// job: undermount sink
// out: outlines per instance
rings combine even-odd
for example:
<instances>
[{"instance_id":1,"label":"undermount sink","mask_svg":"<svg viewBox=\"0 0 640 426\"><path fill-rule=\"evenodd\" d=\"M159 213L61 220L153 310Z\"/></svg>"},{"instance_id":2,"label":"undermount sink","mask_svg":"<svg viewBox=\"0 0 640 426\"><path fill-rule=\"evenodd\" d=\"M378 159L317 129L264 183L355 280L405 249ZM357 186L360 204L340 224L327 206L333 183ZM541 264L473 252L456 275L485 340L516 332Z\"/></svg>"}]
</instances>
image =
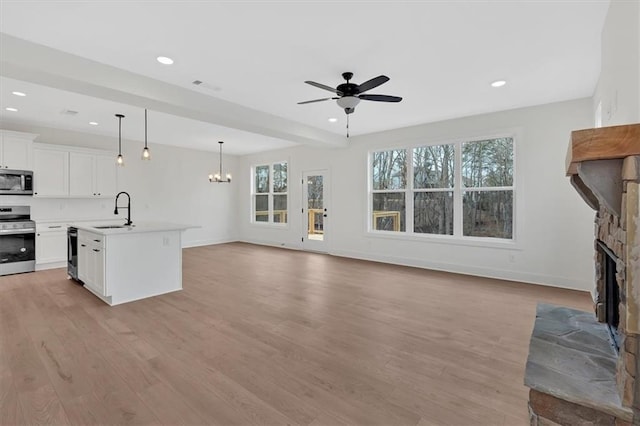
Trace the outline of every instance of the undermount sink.
<instances>
[{"instance_id":1,"label":"undermount sink","mask_svg":"<svg viewBox=\"0 0 640 426\"><path fill-rule=\"evenodd\" d=\"M120 225L106 225L104 226L94 226L94 228L99 229L114 229L125 228L129 228L132 226Z\"/></svg>"}]
</instances>

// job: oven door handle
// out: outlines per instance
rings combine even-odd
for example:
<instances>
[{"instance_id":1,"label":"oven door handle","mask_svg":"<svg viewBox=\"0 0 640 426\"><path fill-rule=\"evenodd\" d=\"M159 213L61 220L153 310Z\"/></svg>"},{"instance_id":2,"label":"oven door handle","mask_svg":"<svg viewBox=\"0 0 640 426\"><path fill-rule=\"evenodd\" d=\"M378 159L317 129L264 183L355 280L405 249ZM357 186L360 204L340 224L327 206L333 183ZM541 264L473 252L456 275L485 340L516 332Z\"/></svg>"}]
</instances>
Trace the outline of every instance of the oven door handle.
<instances>
[{"instance_id":1,"label":"oven door handle","mask_svg":"<svg viewBox=\"0 0 640 426\"><path fill-rule=\"evenodd\" d=\"M25 229L14 229L0 230L0 235L6 235L25 234L34 234L35 232L35 228L27 228Z\"/></svg>"}]
</instances>

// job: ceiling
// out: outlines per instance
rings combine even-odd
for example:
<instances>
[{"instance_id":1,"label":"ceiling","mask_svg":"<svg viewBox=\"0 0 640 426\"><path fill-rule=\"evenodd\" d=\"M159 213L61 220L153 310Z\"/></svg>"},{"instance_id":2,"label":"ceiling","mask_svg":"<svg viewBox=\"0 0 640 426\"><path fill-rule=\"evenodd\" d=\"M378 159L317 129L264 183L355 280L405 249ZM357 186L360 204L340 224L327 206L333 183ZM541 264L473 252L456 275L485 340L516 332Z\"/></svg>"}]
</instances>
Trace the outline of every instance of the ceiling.
<instances>
[{"instance_id":1,"label":"ceiling","mask_svg":"<svg viewBox=\"0 0 640 426\"><path fill-rule=\"evenodd\" d=\"M226 153L241 154L285 147L295 143L344 144L346 116L333 101L301 105L296 102L330 96L329 92L304 84L305 79L336 87L342 80L340 73L351 70L355 84L384 73L392 80L370 92L404 97L399 105L362 101L350 118L350 132L353 136L446 119L591 96L599 76L600 36L609 1L439 1L409 2L359 1L331 2L309 1L126 1L4 1L0 2L0 33L15 47L0 50L0 118L6 122L14 121L107 135L117 135L115 112L139 118L123 121L123 131L140 140L142 107L150 107L150 142L217 150L217 140L224 139ZM174 58L174 65L160 65L155 58L161 55ZM492 88L489 83L502 78L508 82L503 88ZM59 114L64 108L80 111L76 118ZM28 97L18 99L10 93L15 90L28 92ZM17 113L7 112L4 107L21 105ZM205 85L194 87L193 80L205 81ZM99 126L88 126L90 119L99 122Z\"/></svg>"}]
</instances>

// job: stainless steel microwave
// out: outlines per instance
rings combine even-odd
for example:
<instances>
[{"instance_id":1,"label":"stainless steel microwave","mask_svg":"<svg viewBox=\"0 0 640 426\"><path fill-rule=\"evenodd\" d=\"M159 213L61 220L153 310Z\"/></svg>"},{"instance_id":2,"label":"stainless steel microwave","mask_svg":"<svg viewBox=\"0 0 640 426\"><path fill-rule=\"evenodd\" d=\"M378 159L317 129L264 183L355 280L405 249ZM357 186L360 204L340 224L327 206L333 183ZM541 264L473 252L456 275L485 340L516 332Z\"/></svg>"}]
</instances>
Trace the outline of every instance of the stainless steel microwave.
<instances>
[{"instance_id":1,"label":"stainless steel microwave","mask_svg":"<svg viewBox=\"0 0 640 426\"><path fill-rule=\"evenodd\" d=\"M32 171L0 169L0 195L33 195L33 173Z\"/></svg>"}]
</instances>

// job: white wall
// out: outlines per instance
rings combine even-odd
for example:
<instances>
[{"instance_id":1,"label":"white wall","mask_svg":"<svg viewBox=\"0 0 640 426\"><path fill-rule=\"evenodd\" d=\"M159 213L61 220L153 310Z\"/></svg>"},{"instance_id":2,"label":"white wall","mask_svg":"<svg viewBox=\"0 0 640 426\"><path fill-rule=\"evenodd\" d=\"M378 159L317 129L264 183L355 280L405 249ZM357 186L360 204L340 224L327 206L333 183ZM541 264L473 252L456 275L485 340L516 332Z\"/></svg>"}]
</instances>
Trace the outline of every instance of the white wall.
<instances>
[{"instance_id":1,"label":"white wall","mask_svg":"<svg viewBox=\"0 0 640 426\"><path fill-rule=\"evenodd\" d=\"M208 152L151 144L152 160L144 163L140 158L143 143L136 141L123 140L123 152L126 167L118 169L118 188L131 194L132 222L158 221L189 224L200 228L187 230L183 235L183 246L203 245L237 240L237 223L235 211L238 191L234 184L216 184L208 182L208 174L218 170L218 152ZM113 213L114 199L49 199L14 196L0 196L0 204L20 204L32 206L32 219L39 220L117 219ZM2 124L4 128L40 134L35 142L79 146L114 151L114 164L117 151L117 139L40 127ZM234 173L237 169L237 156L224 156L225 172ZM121 210L119 217L125 218L126 210ZM121 205L125 203L126 197L120 199Z\"/></svg>"},{"instance_id":2,"label":"white wall","mask_svg":"<svg viewBox=\"0 0 640 426\"><path fill-rule=\"evenodd\" d=\"M328 230L329 252L333 254L443 270L586 290L593 288L593 225L594 213L571 186L565 174L565 158L571 130L592 127L591 99L578 100L439 122L359 137L350 138L349 148L324 149L301 147L240 157L238 166L239 214L240 238L246 241L300 249L303 228L301 175L303 171L325 169L330 170L331 180ZM413 144L417 141L432 142L459 138L491 135L506 129L518 130L516 179L521 183L516 195L521 203L517 218L521 223L516 249L492 248L434 242L383 238L370 235L366 233L367 207L367 160L369 151ZM289 225L285 229L250 223L250 166L288 159L290 172L289 187Z\"/></svg>"},{"instance_id":3,"label":"white wall","mask_svg":"<svg viewBox=\"0 0 640 426\"><path fill-rule=\"evenodd\" d=\"M599 102L602 106L602 126L609 126L634 123L640 122L640 1L612 0L602 32L602 40L601 73L593 99L594 111Z\"/></svg>"}]
</instances>

